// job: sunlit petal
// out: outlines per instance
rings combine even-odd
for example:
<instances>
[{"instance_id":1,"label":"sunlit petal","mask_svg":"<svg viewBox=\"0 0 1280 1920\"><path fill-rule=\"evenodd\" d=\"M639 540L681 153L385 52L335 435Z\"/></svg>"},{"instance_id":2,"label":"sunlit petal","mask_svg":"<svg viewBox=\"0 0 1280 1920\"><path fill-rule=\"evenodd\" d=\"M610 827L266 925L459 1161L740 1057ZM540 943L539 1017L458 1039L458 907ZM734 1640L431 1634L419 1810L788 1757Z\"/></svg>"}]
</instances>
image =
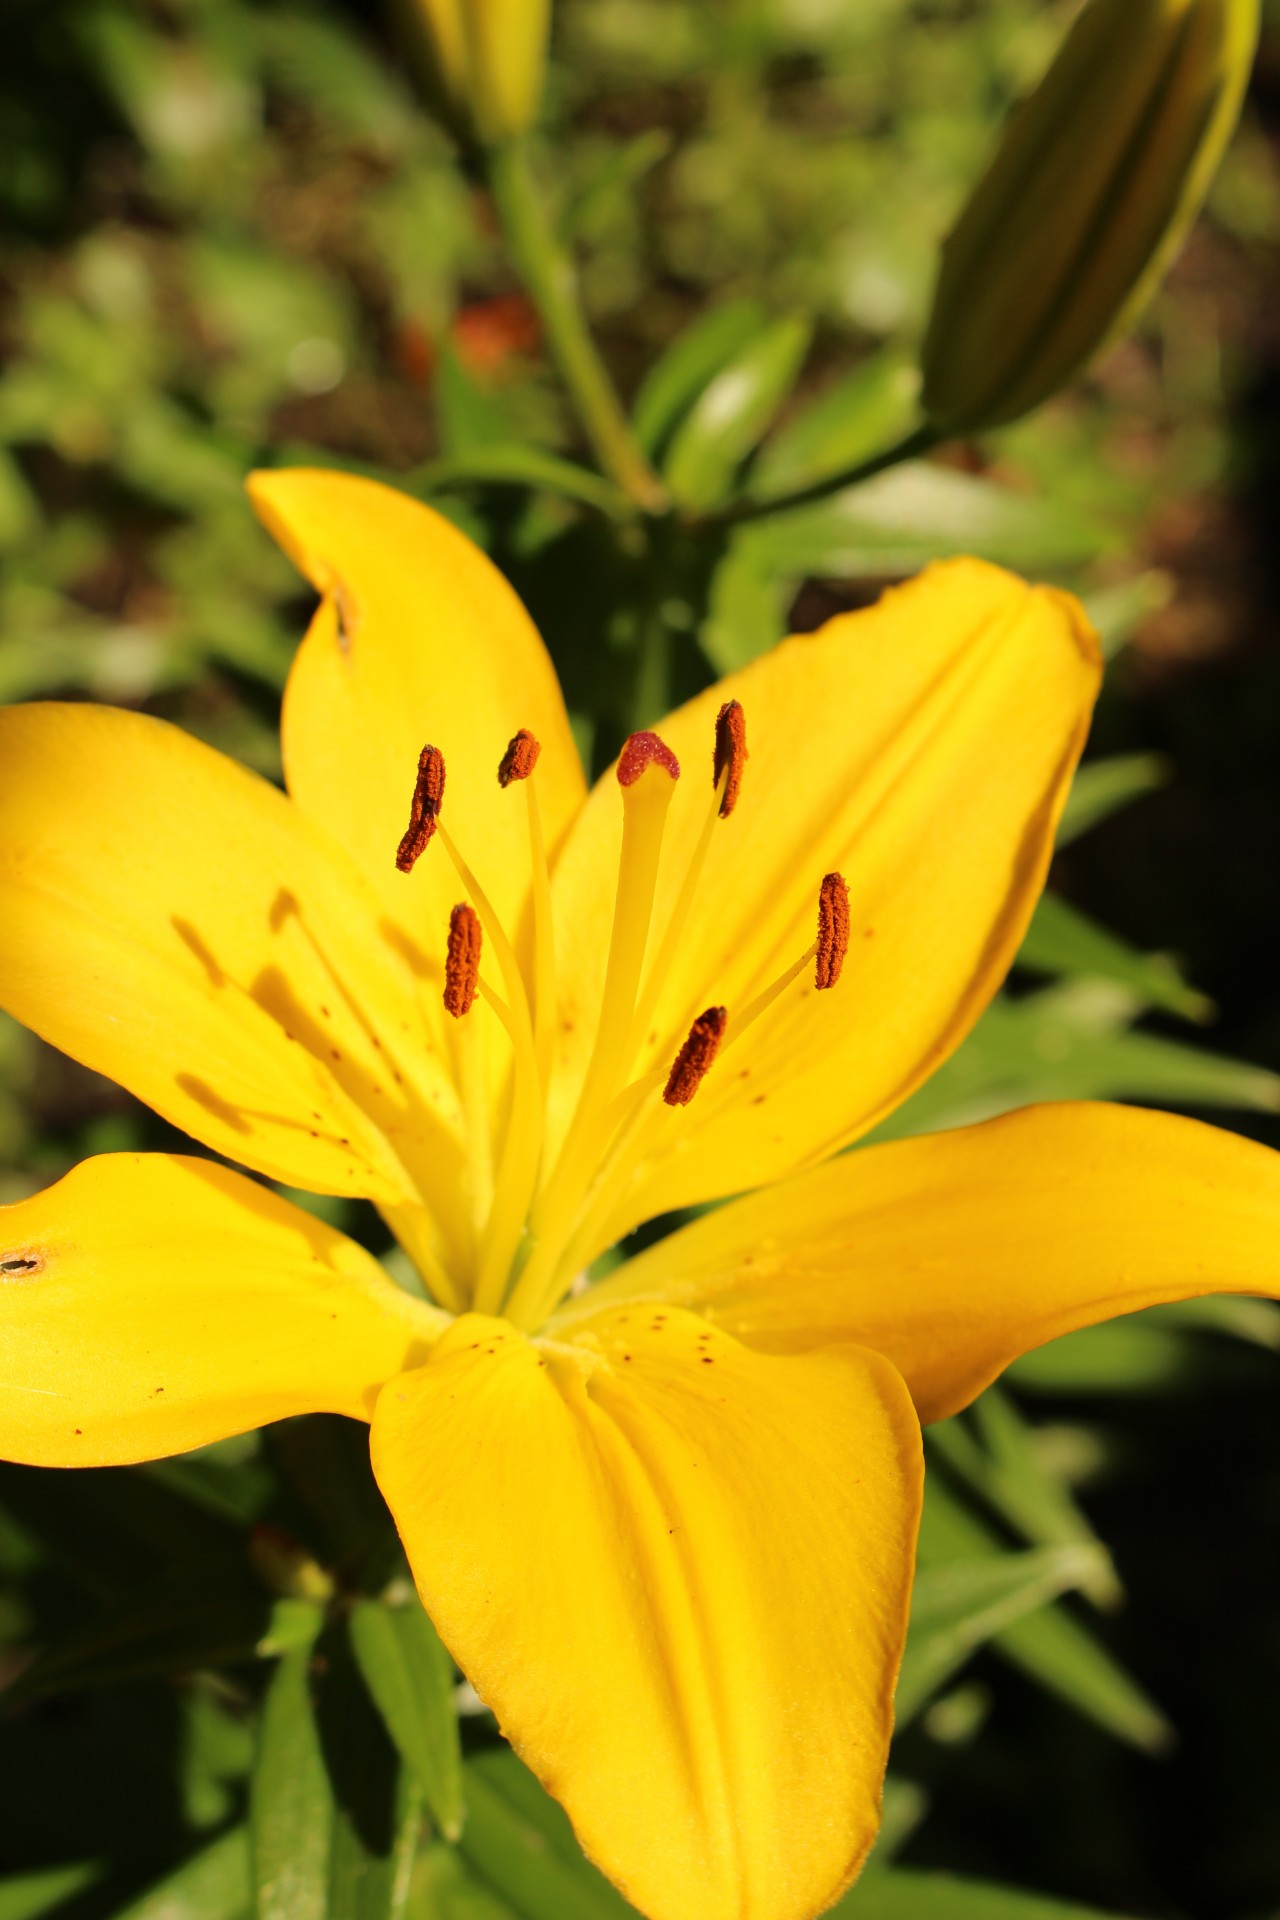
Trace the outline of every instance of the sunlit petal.
<instances>
[{"instance_id":1,"label":"sunlit petal","mask_svg":"<svg viewBox=\"0 0 1280 1920\"><path fill-rule=\"evenodd\" d=\"M112 1155L85 1161L53 1187L0 1213L0 1457L53 1467L119 1464L183 1451L288 1415L323 1409L368 1419L379 1386L427 1352L445 1318L393 1287L371 1257L351 1241L250 1180L212 1162L161 1155Z\"/></svg>"},{"instance_id":2,"label":"sunlit petal","mask_svg":"<svg viewBox=\"0 0 1280 1920\"><path fill-rule=\"evenodd\" d=\"M450 1329L425 1368L387 1385L376 1408L372 1439L375 1470L405 1540L422 1596L444 1639L527 1763L567 1808L585 1848L650 1920L805 1920L832 1902L856 1871L874 1837L907 1604L920 1486L919 1430L901 1379L879 1358L852 1348L792 1360L754 1354L692 1315L626 1311L597 1320L579 1347L538 1346L502 1322L469 1315Z\"/></svg>"},{"instance_id":3,"label":"sunlit petal","mask_svg":"<svg viewBox=\"0 0 1280 1920\"><path fill-rule=\"evenodd\" d=\"M439 993L438 978L422 980L380 929L377 901L339 849L268 783L166 723L117 709L33 704L0 711L0 1004L55 1045L133 1091L176 1125L228 1156L294 1185L400 1203L430 1190L448 1224L461 1150L456 1095L422 1023L420 1002Z\"/></svg>"},{"instance_id":4,"label":"sunlit petal","mask_svg":"<svg viewBox=\"0 0 1280 1920\"><path fill-rule=\"evenodd\" d=\"M860 1151L714 1212L656 1245L560 1317L569 1326L628 1302L651 1300L691 1307L760 1350L796 1354L853 1339L885 1354L907 1381L923 1421L945 1418L967 1404L1018 1355L1070 1330L1155 1304L1215 1293L1280 1295L1280 1155L1249 1140L1176 1116L1103 1104L1065 1104L1031 1108L975 1127Z\"/></svg>"},{"instance_id":5,"label":"sunlit petal","mask_svg":"<svg viewBox=\"0 0 1280 1920\"><path fill-rule=\"evenodd\" d=\"M543 746L537 777L547 840L557 846L586 791L555 674L541 640L516 595L484 554L443 517L410 497L367 480L330 471L291 470L255 474L249 484L253 505L324 600L293 665L286 696L282 736L288 785L294 799L349 849L408 941L443 956L450 907L460 898L456 874L438 846L408 878L394 869L395 850L406 827L419 752L428 741L441 749L447 766L446 816L451 832L515 938L530 883L528 828L521 796L499 789L496 770L509 739L524 726Z\"/></svg>"},{"instance_id":6,"label":"sunlit petal","mask_svg":"<svg viewBox=\"0 0 1280 1920\"><path fill-rule=\"evenodd\" d=\"M694 1015L709 1004L729 1008L730 1041L690 1108L675 1114L656 1100L635 1151L636 1177L600 1229L600 1246L640 1218L777 1177L849 1142L901 1101L963 1038L1007 969L1044 879L1056 822L1083 739L1100 672L1096 644L1076 602L976 561L938 565L867 612L837 618L815 635L791 640L682 709L659 727L685 768L671 813L659 929L707 809L715 712L731 696L744 707L750 756L737 808L718 827L670 983L660 999L640 1066L668 1066ZM562 1032L552 1131L564 1126L595 1025L621 819L615 783L606 775L571 833L555 881L560 948L576 960L562 975ZM814 941L819 881L833 869L849 881L852 945L839 987L822 994L800 981L737 1043L732 1016Z\"/></svg>"}]
</instances>

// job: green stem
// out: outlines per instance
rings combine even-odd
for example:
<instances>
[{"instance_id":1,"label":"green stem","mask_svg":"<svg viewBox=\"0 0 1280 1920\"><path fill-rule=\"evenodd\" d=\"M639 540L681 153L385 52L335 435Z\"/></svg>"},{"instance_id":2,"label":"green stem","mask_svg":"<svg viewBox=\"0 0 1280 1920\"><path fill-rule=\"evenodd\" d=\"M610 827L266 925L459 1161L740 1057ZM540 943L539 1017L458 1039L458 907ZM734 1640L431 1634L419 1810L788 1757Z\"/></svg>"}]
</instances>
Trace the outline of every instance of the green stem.
<instances>
[{"instance_id":1,"label":"green stem","mask_svg":"<svg viewBox=\"0 0 1280 1920\"><path fill-rule=\"evenodd\" d=\"M637 506L648 512L659 513L667 506L665 492L637 445L620 402L590 334L581 309L573 266L555 235L530 170L525 143L515 140L489 150L485 156L488 180L517 268L538 310L552 354L604 470Z\"/></svg>"},{"instance_id":2,"label":"green stem","mask_svg":"<svg viewBox=\"0 0 1280 1920\"><path fill-rule=\"evenodd\" d=\"M927 453L944 437L926 421L897 443L870 459L810 483L803 487L763 499L740 499L715 512L701 516L699 526L738 525L763 519L828 498L835 493L866 480L894 466Z\"/></svg>"}]
</instances>

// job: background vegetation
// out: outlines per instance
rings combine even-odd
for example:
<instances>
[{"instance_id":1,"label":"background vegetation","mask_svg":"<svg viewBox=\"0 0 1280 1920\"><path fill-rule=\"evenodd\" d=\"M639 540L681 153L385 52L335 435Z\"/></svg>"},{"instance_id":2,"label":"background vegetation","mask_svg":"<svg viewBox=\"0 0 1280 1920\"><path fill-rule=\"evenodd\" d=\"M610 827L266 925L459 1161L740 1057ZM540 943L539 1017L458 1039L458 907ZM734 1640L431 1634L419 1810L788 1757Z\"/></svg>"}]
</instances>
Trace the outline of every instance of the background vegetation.
<instances>
[{"instance_id":1,"label":"background vegetation","mask_svg":"<svg viewBox=\"0 0 1280 1920\"><path fill-rule=\"evenodd\" d=\"M440 505L486 545L530 601L568 687L580 746L595 766L674 698L945 551L976 550L1085 594L1113 660L1045 907L1010 987L960 1054L892 1123L897 1132L969 1119L1037 1098L1102 1094L1206 1113L1280 1147L1280 666L1275 508L1280 450L1280 6L1273 6L1247 115L1194 240L1136 336L1035 417L785 517L730 530L638 536L591 472L485 195L421 105L407 26L336 0L6 0L0 34L0 699L91 697L161 713L274 776L278 699L308 600L245 506L240 481L254 463L326 462L390 478ZM311 1419L153 1468L61 1475L0 1471L0 1920L236 1920L316 1917L581 1920L623 1912L450 1673L406 1589L355 1430ZM1280 1315L1257 1302L1153 1312L1046 1348L931 1441L931 1490L885 1839L847 1910L868 1920L1055 1920L1074 1902L1169 1920L1273 1920L1280 1912L1275 1703L1280 1675ZM1011 98L1040 71L1073 9L1036 0L560 0L539 168L607 358L674 488L712 510L734 487L781 489L875 451L908 426L935 251ZM177 1141L131 1099L0 1020L0 1201L21 1198L90 1153ZM716 371L747 352L756 371L734 410L701 402ZM1026 1905L924 1871L1043 1889ZM380 1249L360 1209L315 1202ZM416 1697L408 1730L377 1701Z\"/></svg>"}]
</instances>

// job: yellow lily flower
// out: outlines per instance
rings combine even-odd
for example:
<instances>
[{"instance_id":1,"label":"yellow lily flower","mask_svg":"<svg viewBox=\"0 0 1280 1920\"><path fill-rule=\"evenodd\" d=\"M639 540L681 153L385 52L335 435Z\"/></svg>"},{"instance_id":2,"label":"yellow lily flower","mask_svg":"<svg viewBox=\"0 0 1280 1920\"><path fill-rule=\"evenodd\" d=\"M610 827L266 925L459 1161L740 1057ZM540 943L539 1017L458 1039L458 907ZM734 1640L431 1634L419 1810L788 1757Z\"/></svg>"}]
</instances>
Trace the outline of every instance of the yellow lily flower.
<instances>
[{"instance_id":1,"label":"yellow lily flower","mask_svg":"<svg viewBox=\"0 0 1280 1920\"><path fill-rule=\"evenodd\" d=\"M310 1409L369 1421L374 1467L439 1633L529 1766L567 1808L585 1849L650 1920L804 1920L838 1898L876 1835L921 1490L920 1422L955 1412L1026 1347L1114 1313L1210 1290L1275 1292L1280 1159L1252 1143L1159 1114L1069 1104L833 1159L911 1091L968 1032L1011 961L1038 893L1100 675L1095 640L1074 601L973 561L952 562L756 662L634 740L588 794L547 654L509 586L459 531L421 505L358 478L294 471L253 480L256 507L323 597L286 689L283 730L289 797L160 720L87 706L28 705L0 715L0 1003L65 1051L119 1081L209 1148L279 1182L374 1200L419 1267L433 1302L398 1291L364 1250L251 1179L197 1157L123 1154L89 1160L48 1191L0 1211L0 1454L53 1467L147 1460ZM576 1276L639 1221L754 1187L585 1289Z\"/></svg>"}]
</instances>

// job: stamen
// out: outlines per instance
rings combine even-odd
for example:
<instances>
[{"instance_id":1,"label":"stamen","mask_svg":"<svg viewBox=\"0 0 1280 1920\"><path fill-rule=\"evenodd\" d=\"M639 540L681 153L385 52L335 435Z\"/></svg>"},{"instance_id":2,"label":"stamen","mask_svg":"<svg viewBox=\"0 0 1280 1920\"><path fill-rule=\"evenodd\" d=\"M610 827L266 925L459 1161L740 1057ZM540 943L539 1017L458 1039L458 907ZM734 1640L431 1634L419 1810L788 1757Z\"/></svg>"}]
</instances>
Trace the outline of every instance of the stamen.
<instances>
[{"instance_id":1,"label":"stamen","mask_svg":"<svg viewBox=\"0 0 1280 1920\"><path fill-rule=\"evenodd\" d=\"M541 750L540 743L529 730L521 728L510 741L499 766L498 777L500 786L505 789L514 781L526 781L536 767Z\"/></svg>"},{"instance_id":2,"label":"stamen","mask_svg":"<svg viewBox=\"0 0 1280 1920\"><path fill-rule=\"evenodd\" d=\"M816 988L825 991L835 986L839 979L850 942L850 919L847 883L837 871L824 876L820 889L816 967Z\"/></svg>"},{"instance_id":3,"label":"stamen","mask_svg":"<svg viewBox=\"0 0 1280 1920\"><path fill-rule=\"evenodd\" d=\"M688 1035L671 1068L662 1097L668 1106L688 1106L718 1054L727 1023L727 1010L723 1007L710 1007L693 1022Z\"/></svg>"},{"instance_id":4,"label":"stamen","mask_svg":"<svg viewBox=\"0 0 1280 1920\"><path fill-rule=\"evenodd\" d=\"M446 1009L454 1018L462 1018L470 1011L477 993L482 945L482 931L479 916L468 903L460 903L453 908L450 919L443 1000Z\"/></svg>"},{"instance_id":5,"label":"stamen","mask_svg":"<svg viewBox=\"0 0 1280 1920\"><path fill-rule=\"evenodd\" d=\"M534 944L532 994L534 1047L542 1087L549 1082L554 1044L554 1025L556 996L553 927L549 871L537 793L537 784L531 778L541 753L541 745L529 729L520 728L509 743L498 768L498 780L504 790L513 782L523 783L526 796L531 865L534 920Z\"/></svg>"},{"instance_id":6,"label":"stamen","mask_svg":"<svg viewBox=\"0 0 1280 1920\"><path fill-rule=\"evenodd\" d=\"M748 751L746 744L744 710L735 698L722 705L717 716L713 760L713 786L719 789L723 778L724 784L719 806L719 814L722 819L731 814L738 800Z\"/></svg>"},{"instance_id":7,"label":"stamen","mask_svg":"<svg viewBox=\"0 0 1280 1920\"><path fill-rule=\"evenodd\" d=\"M396 866L401 872L410 873L436 831L445 785L445 764L443 755L438 748L428 744L421 751L416 782L411 804L411 813L409 825L399 844L396 855Z\"/></svg>"}]
</instances>

